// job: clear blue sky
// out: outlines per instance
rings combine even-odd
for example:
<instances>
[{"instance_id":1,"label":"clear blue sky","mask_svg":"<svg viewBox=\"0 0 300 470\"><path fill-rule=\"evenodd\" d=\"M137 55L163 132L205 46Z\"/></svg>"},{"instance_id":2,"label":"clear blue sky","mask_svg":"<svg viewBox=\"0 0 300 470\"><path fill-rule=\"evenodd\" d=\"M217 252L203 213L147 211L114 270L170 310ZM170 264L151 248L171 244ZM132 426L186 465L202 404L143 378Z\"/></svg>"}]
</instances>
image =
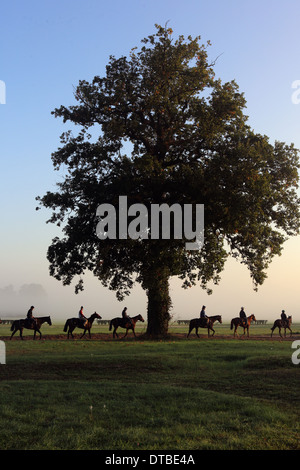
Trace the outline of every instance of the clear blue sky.
<instances>
[{"instance_id":1,"label":"clear blue sky","mask_svg":"<svg viewBox=\"0 0 300 470\"><path fill-rule=\"evenodd\" d=\"M300 78L299 46L300 42L300 5L298 0L204 0L129 0L125 1L77 0L22 0L13 0L1 3L0 56L0 79L6 83L6 104L0 104L1 210L1 231L0 316L5 317L9 313L25 314L31 304L36 305L36 315L49 314L62 319L73 316L83 304L87 314L97 311L106 319L120 313L122 307L126 304L130 314L142 313L146 315L146 297L138 286L121 306L114 296L88 275L85 293L75 296L73 287L62 287L56 280L49 278L46 251L57 231L56 227L44 224L49 215L45 210L36 212L35 197L53 188L60 175L52 169L51 154L59 146L59 135L68 128L50 114L56 106L73 104L73 88L80 79L90 80L96 75L103 75L110 55L127 55L132 47L139 46L142 38L154 32L154 23L164 24L168 21L175 35L201 35L203 42L211 40L210 56L212 60L219 56L215 69L217 75L224 81L235 79L244 93L248 104L249 122L256 132L268 135L271 141L280 140L300 146L300 106L292 103L292 83ZM175 318L191 318L199 315L202 304L206 303L208 314L222 314L226 321L237 315L242 304L248 314L253 313L260 318L276 319L283 308L300 322L300 307L298 294L300 239L296 238L287 243L282 256L275 260L268 273L269 278L258 293L254 293L247 270L232 262L228 263L220 285L209 298L200 288L181 290L177 281L172 282L173 313Z\"/></svg>"}]
</instances>

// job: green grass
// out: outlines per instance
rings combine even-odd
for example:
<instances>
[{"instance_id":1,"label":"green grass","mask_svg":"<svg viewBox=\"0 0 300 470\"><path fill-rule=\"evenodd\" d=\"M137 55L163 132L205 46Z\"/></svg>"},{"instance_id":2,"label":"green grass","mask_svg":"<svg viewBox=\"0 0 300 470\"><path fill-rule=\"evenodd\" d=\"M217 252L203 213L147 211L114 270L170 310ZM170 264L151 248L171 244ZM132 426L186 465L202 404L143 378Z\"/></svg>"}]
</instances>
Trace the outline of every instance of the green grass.
<instances>
[{"instance_id":1,"label":"green grass","mask_svg":"<svg viewBox=\"0 0 300 470\"><path fill-rule=\"evenodd\" d=\"M7 364L0 367L0 449L108 449L112 450L133 449L161 450L228 449L299 449L299 390L300 368L291 363L291 341L272 341L236 340L232 339L143 341L137 340L114 341L82 340L6 341Z\"/></svg>"}]
</instances>

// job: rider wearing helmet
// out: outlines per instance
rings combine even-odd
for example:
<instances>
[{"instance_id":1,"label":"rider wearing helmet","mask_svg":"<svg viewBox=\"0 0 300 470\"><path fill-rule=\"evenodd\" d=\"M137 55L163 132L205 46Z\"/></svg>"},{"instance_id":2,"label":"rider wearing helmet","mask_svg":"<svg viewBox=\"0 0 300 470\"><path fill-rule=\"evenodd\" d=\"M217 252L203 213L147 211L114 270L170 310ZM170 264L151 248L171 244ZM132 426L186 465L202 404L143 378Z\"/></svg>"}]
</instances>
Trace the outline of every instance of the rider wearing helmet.
<instances>
[{"instance_id":1,"label":"rider wearing helmet","mask_svg":"<svg viewBox=\"0 0 300 470\"><path fill-rule=\"evenodd\" d=\"M207 316L205 311L206 307L206 306L203 305L200 313L200 318L202 321L204 326L208 324L209 320Z\"/></svg>"},{"instance_id":2,"label":"rider wearing helmet","mask_svg":"<svg viewBox=\"0 0 300 470\"><path fill-rule=\"evenodd\" d=\"M28 324L30 327L34 325L36 321L35 317L33 317L33 312L34 306L31 306L27 313L27 318Z\"/></svg>"},{"instance_id":3,"label":"rider wearing helmet","mask_svg":"<svg viewBox=\"0 0 300 470\"><path fill-rule=\"evenodd\" d=\"M242 306L239 314L239 318L240 316L242 326L247 326L247 318L246 314L244 310L244 306L243 308Z\"/></svg>"}]
</instances>

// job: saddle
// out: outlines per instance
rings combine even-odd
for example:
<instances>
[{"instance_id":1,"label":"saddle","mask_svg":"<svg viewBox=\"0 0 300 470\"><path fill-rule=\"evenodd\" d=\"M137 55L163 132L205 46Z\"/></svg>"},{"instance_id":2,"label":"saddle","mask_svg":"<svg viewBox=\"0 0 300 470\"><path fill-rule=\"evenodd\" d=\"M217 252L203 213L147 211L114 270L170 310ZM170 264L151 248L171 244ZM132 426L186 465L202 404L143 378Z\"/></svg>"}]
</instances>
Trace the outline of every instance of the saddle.
<instances>
[{"instance_id":1,"label":"saddle","mask_svg":"<svg viewBox=\"0 0 300 470\"><path fill-rule=\"evenodd\" d=\"M209 318L205 317L200 317L200 326L203 327L208 327L209 323Z\"/></svg>"},{"instance_id":2,"label":"saddle","mask_svg":"<svg viewBox=\"0 0 300 470\"><path fill-rule=\"evenodd\" d=\"M132 327L132 322L130 317L122 317L122 323L121 323L125 329L127 323L129 323Z\"/></svg>"},{"instance_id":3,"label":"saddle","mask_svg":"<svg viewBox=\"0 0 300 470\"><path fill-rule=\"evenodd\" d=\"M33 318L27 318L23 320L24 327L30 329L30 328L34 328L34 327L36 324L36 320Z\"/></svg>"},{"instance_id":4,"label":"saddle","mask_svg":"<svg viewBox=\"0 0 300 470\"><path fill-rule=\"evenodd\" d=\"M86 319L79 319L80 326L81 324L83 328L87 328L88 324L88 320Z\"/></svg>"}]
</instances>

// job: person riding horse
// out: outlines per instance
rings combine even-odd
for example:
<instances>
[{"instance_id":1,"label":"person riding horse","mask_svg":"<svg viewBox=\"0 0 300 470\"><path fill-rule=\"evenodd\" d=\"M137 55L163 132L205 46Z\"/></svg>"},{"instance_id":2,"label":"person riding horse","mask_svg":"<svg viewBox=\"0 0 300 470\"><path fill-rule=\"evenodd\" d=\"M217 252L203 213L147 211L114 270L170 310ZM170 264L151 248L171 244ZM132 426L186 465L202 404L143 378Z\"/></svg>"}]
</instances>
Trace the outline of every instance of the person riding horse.
<instances>
[{"instance_id":1,"label":"person riding horse","mask_svg":"<svg viewBox=\"0 0 300 470\"><path fill-rule=\"evenodd\" d=\"M31 327L32 326L33 328L36 322L35 316L34 318L33 316L33 312L34 306L31 306L27 313L27 321L29 326Z\"/></svg>"},{"instance_id":2,"label":"person riding horse","mask_svg":"<svg viewBox=\"0 0 300 470\"><path fill-rule=\"evenodd\" d=\"M124 322L129 321L129 322L133 328L133 324L131 318L128 316L127 311L127 307L125 307L122 312L122 317L124 321Z\"/></svg>"},{"instance_id":3,"label":"person riding horse","mask_svg":"<svg viewBox=\"0 0 300 470\"><path fill-rule=\"evenodd\" d=\"M246 314L244 310L244 306L243 308L242 306L239 314L239 316L241 320L241 325L246 327L247 325L247 318Z\"/></svg>"},{"instance_id":4,"label":"person riding horse","mask_svg":"<svg viewBox=\"0 0 300 470\"><path fill-rule=\"evenodd\" d=\"M82 305L79 311L78 316L78 317L83 326L84 326L87 321L87 319L83 313L83 307Z\"/></svg>"},{"instance_id":5,"label":"person riding horse","mask_svg":"<svg viewBox=\"0 0 300 470\"><path fill-rule=\"evenodd\" d=\"M202 321L205 328L206 324L207 326L209 321L207 314L206 316L206 311L205 313L206 305L205 307L203 304L202 309L200 313L200 318Z\"/></svg>"},{"instance_id":6,"label":"person riding horse","mask_svg":"<svg viewBox=\"0 0 300 470\"><path fill-rule=\"evenodd\" d=\"M281 316L281 320L282 320L284 325L288 324L287 323L287 319L288 320L287 316L285 312L285 310L282 310Z\"/></svg>"}]
</instances>

